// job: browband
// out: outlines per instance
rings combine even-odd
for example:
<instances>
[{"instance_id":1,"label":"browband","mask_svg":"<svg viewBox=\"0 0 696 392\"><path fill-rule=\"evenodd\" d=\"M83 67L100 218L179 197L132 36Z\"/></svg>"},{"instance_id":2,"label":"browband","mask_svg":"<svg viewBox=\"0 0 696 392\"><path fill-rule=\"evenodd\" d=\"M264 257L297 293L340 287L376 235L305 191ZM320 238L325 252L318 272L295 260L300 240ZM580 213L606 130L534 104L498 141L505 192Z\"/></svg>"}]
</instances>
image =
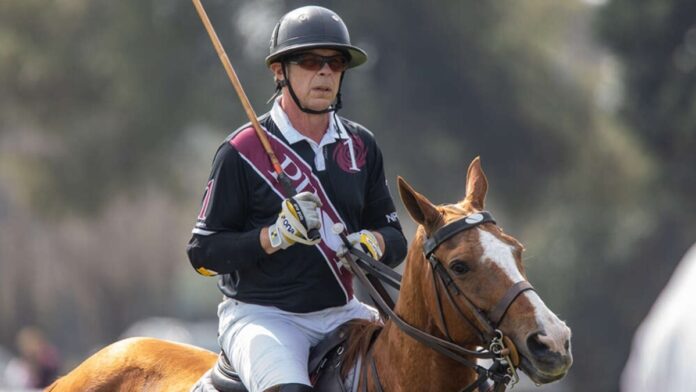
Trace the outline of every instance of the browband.
<instances>
[{"instance_id":1,"label":"browband","mask_svg":"<svg viewBox=\"0 0 696 392\"><path fill-rule=\"evenodd\" d=\"M432 236L426 239L423 246L426 259L430 258L431 255L439 245L459 232L470 229L481 224L490 222L495 223L495 220L489 212L485 211L481 211L467 216L451 222L435 231Z\"/></svg>"}]
</instances>

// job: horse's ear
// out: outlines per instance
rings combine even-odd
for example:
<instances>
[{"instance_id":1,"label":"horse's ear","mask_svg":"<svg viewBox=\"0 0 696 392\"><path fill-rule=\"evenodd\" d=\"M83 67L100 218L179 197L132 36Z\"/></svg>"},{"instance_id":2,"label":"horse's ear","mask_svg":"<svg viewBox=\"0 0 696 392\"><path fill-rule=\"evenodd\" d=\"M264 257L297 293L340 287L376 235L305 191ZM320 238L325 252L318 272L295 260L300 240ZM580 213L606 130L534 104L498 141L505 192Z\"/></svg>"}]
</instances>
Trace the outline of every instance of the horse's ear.
<instances>
[{"instance_id":1,"label":"horse's ear","mask_svg":"<svg viewBox=\"0 0 696 392\"><path fill-rule=\"evenodd\" d=\"M464 202L469 204L474 208L478 210L483 210L484 206L485 198L487 192L488 184L487 179L481 167L480 158L477 156L471 163L468 169L466 185L466 196Z\"/></svg>"},{"instance_id":2,"label":"horse's ear","mask_svg":"<svg viewBox=\"0 0 696 392\"><path fill-rule=\"evenodd\" d=\"M412 218L419 224L423 225L429 235L443 219L441 214L433 204L424 196L414 190L400 175L397 179L400 196L405 207Z\"/></svg>"}]
</instances>

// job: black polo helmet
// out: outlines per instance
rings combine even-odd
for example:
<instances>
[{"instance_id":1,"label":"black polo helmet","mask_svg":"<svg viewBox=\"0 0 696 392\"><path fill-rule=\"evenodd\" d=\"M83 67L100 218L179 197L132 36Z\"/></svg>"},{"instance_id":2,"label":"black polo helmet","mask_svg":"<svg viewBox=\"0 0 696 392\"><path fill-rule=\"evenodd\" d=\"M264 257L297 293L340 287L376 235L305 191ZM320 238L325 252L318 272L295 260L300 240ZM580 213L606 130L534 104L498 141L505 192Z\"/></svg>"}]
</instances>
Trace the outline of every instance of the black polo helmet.
<instances>
[{"instance_id":1,"label":"black polo helmet","mask_svg":"<svg viewBox=\"0 0 696 392\"><path fill-rule=\"evenodd\" d=\"M346 52L350 57L348 68L352 68L363 64L368 59L365 51L351 44L348 29L340 17L334 12L326 8L318 6L305 6L291 11L284 15L276 25L273 31L270 44L270 52L265 61L267 66L275 62L281 61L285 56L291 53L316 48L327 48Z\"/></svg>"}]
</instances>

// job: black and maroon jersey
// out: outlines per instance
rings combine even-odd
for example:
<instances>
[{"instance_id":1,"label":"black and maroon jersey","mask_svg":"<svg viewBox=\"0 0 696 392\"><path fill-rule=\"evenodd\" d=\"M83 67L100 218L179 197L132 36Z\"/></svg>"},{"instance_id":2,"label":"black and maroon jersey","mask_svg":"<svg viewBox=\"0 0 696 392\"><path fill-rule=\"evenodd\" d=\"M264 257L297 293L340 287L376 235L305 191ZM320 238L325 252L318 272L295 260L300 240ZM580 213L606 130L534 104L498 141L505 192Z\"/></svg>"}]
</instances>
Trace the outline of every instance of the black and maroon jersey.
<instances>
[{"instance_id":1,"label":"black and maroon jersey","mask_svg":"<svg viewBox=\"0 0 696 392\"><path fill-rule=\"evenodd\" d=\"M352 297L351 275L338 264L334 252L339 242L329 226L339 220L350 233L364 229L379 231L387 244L382 261L393 267L401 262L406 252L406 243L385 178L381 153L371 133L358 124L333 115L327 134L319 145L304 139L291 126L277 104L273 110L260 118L259 122L266 130L281 165L298 192L309 190L322 197L322 242L316 246L297 244L267 256L259 242L259 230L274 223L280 211L282 195L269 161L253 129L247 124L231 134L217 150L197 221L187 251L191 264L202 275L224 275L221 281L223 292L243 302L274 306L287 311L303 313L346 304Z\"/></svg>"}]
</instances>

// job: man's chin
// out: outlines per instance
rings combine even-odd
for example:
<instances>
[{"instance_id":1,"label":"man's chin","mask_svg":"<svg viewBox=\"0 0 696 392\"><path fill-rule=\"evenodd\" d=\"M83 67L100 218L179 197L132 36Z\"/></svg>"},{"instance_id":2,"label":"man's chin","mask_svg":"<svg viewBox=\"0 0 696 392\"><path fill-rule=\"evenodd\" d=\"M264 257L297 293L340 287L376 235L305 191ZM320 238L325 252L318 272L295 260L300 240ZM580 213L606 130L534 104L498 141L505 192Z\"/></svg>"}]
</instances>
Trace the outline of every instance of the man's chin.
<instances>
[{"instance_id":1,"label":"man's chin","mask_svg":"<svg viewBox=\"0 0 696 392\"><path fill-rule=\"evenodd\" d=\"M323 103L319 104L315 103L304 106L307 110L308 109L316 111L323 111L329 108L332 102L328 102L330 103Z\"/></svg>"},{"instance_id":2,"label":"man's chin","mask_svg":"<svg viewBox=\"0 0 696 392\"><path fill-rule=\"evenodd\" d=\"M324 110L331 106L335 101L335 96L326 94L322 96L310 97L307 101L304 107L309 108L313 110Z\"/></svg>"}]
</instances>

